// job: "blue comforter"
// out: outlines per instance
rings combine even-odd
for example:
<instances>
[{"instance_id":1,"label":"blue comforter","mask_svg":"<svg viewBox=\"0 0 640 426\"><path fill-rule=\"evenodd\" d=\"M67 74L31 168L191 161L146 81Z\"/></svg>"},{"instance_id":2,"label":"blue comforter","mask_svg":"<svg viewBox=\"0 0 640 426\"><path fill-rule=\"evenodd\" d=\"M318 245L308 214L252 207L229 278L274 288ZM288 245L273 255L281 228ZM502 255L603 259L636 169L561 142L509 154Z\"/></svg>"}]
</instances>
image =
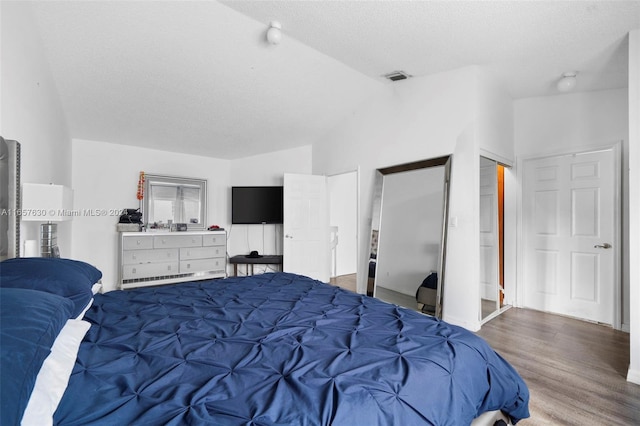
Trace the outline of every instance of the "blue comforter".
<instances>
[{"instance_id":1,"label":"blue comforter","mask_svg":"<svg viewBox=\"0 0 640 426\"><path fill-rule=\"evenodd\" d=\"M515 421L528 416L528 389L517 373L479 337L459 327L366 296L355 294L305 277L284 273L278 273L107 293L96 296L94 305L85 317L93 324L82 344L70 382L54 418L55 424L154 425L200 424L233 425L467 425L483 411L501 409Z\"/></svg>"}]
</instances>

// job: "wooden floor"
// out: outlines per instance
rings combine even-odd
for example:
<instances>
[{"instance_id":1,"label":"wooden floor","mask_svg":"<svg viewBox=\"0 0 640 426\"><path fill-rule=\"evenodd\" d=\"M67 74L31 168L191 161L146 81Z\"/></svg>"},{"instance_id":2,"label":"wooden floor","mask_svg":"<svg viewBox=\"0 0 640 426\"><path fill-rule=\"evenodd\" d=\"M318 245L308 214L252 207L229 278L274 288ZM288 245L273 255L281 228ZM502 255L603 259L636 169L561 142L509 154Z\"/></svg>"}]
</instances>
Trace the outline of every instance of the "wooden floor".
<instances>
[{"instance_id":1,"label":"wooden floor","mask_svg":"<svg viewBox=\"0 0 640 426\"><path fill-rule=\"evenodd\" d=\"M335 285L353 292L357 292L357 279L356 281L357 274L346 274L348 275L343 275L330 278L330 284Z\"/></svg>"},{"instance_id":2,"label":"wooden floor","mask_svg":"<svg viewBox=\"0 0 640 426\"><path fill-rule=\"evenodd\" d=\"M482 326L479 335L486 339L495 350L514 366L528 385L530 392L530 417L517 425L574 425L578 426L605 425L640 425L640 386L627 382L626 377L629 361L629 334L604 326L525 309L512 308Z\"/></svg>"}]
</instances>

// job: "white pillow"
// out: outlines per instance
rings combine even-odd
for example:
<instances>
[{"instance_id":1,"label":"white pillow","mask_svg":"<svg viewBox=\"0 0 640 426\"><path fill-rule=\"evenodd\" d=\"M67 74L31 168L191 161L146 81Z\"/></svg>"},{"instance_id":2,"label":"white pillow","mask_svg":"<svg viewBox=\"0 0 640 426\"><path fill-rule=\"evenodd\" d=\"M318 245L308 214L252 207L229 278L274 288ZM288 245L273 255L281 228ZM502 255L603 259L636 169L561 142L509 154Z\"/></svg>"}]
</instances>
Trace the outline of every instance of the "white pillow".
<instances>
[{"instance_id":1,"label":"white pillow","mask_svg":"<svg viewBox=\"0 0 640 426\"><path fill-rule=\"evenodd\" d=\"M89 309L92 305L94 301L93 297L91 299L79 315L74 319L79 320L80 320L84 318L84 316ZM92 287L92 294L94 295L101 291L102 287L102 285L100 282L95 284Z\"/></svg>"},{"instance_id":2,"label":"white pillow","mask_svg":"<svg viewBox=\"0 0 640 426\"><path fill-rule=\"evenodd\" d=\"M22 418L21 425L26 426L44 426L53 424L53 415L65 391L75 363L80 344L90 327L90 323L80 320L69 319L55 340L49 355L45 360L37 376L33 390Z\"/></svg>"},{"instance_id":3,"label":"white pillow","mask_svg":"<svg viewBox=\"0 0 640 426\"><path fill-rule=\"evenodd\" d=\"M92 297L89 302L83 310L75 319L77 320L81 320L85 317L84 316L89 309L92 305L94 300Z\"/></svg>"}]
</instances>

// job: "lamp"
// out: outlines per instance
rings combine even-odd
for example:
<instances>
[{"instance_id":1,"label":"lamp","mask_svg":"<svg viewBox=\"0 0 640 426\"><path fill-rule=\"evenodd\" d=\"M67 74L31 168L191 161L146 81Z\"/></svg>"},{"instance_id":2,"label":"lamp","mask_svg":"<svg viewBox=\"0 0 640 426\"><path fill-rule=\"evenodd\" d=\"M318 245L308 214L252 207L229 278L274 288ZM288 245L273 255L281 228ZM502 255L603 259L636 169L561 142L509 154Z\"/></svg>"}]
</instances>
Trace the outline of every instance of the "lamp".
<instances>
[{"instance_id":1,"label":"lamp","mask_svg":"<svg viewBox=\"0 0 640 426\"><path fill-rule=\"evenodd\" d=\"M281 29L282 27L279 21L272 21L266 35L267 41L271 44L276 45L280 43L282 36Z\"/></svg>"},{"instance_id":2,"label":"lamp","mask_svg":"<svg viewBox=\"0 0 640 426\"><path fill-rule=\"evenodd\" d=\"M573 71L563 73L562 78L558 81L557 85L557 89L562 92L567 92L571 90L575 87L577 82L576 77L579 72Z\"/></svg>"},{"instance_id":3,"label":"lamp","mask_svg":"<svg viewBox=\"0 0 640 426\"><path fill-rule=\"evenodd\" d=\"M47 184L38 184L24 183L22 190L22 221L32 221L47 222L40 225L41 248L41 257L59 257L59 250L57 244L57 223L52 222L68 221L72 219L73 213L71 210L73 206L73 191L69 188L61 185Z\"/></svg>"}]
</instances>

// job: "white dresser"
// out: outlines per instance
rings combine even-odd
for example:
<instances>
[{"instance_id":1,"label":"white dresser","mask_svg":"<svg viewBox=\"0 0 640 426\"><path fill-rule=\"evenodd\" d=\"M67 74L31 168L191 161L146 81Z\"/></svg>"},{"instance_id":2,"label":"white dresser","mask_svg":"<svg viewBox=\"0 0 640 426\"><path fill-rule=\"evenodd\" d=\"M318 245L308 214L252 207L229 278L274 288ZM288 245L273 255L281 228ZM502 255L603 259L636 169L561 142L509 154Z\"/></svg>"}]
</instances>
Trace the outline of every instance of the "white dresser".
<instances>
[{"instance_id":1,"label":"white dresser","mask_svg":"<svg viewBox=\"0 0 640 426\"><path fill-rule=\"evenodd\" d=\"M120 232L119 253L119 283L121 289L125 289L203 279L226 277L226 231L189 231L187 232Z\"/></svg>"}]
</instances>

